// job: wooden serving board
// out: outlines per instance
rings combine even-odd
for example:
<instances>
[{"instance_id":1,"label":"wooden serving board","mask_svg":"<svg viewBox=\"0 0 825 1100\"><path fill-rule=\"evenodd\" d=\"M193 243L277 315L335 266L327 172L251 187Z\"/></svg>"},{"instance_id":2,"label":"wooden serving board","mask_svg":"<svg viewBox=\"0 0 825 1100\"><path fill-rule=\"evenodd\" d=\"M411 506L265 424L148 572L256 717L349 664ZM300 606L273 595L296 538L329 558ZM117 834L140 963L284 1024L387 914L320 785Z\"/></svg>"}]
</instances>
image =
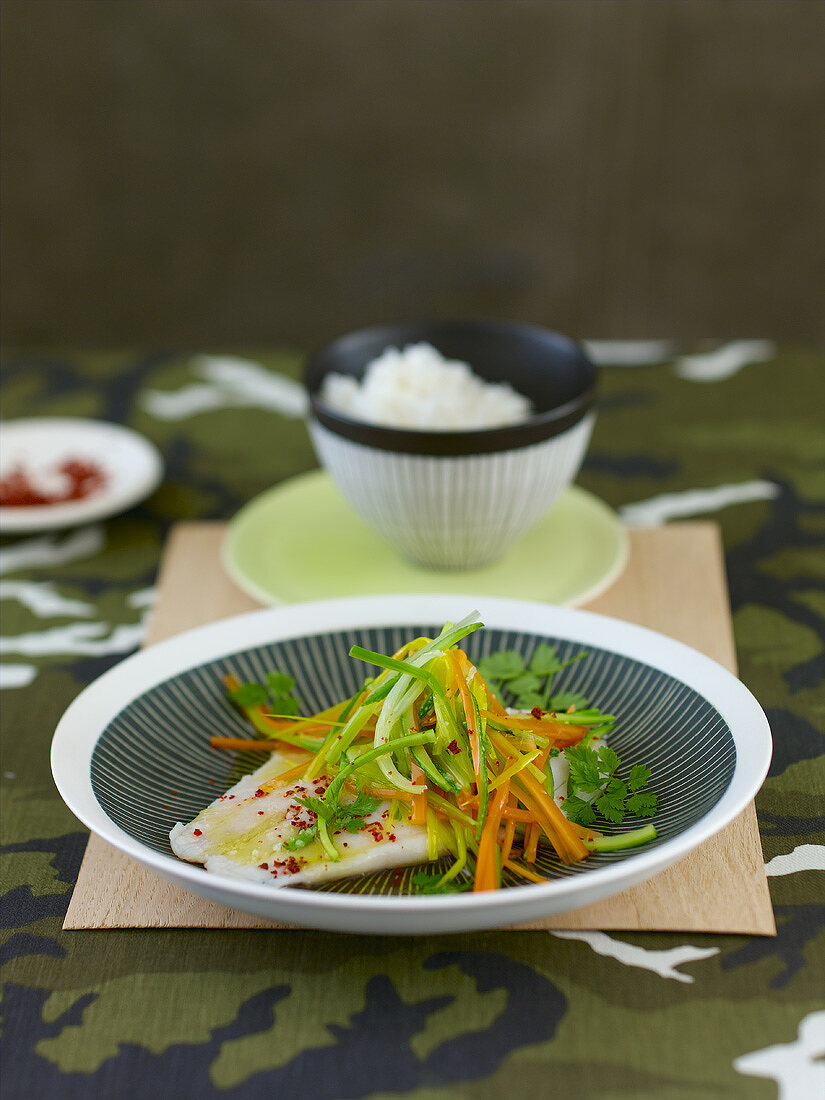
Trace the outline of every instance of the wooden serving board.
<instances>
[{"instance_id":1,"label":"wooden serving board","mask_svg":"<svg viewBox=\"0 0 825 1100\"><path fill-rule=\"evenodd\" d=\"M646 882L596 904L525 925L517 929L659 931L776 934L755 812L752 803L737 820L683 860ZM735 672L736 662L720 538L716 525L704 521L631 532L631 551L627 569L608 591L586 606L590 609L657 630L696 648ZM161 879L92 834L63 926L68 929L115 928L289 928L206 900ZM218 560L226 525L215 523L183 523L173 528L160 571L158 599L146 645L200 625L259 607L229 580Z\"/></svg>"}]
</instances>

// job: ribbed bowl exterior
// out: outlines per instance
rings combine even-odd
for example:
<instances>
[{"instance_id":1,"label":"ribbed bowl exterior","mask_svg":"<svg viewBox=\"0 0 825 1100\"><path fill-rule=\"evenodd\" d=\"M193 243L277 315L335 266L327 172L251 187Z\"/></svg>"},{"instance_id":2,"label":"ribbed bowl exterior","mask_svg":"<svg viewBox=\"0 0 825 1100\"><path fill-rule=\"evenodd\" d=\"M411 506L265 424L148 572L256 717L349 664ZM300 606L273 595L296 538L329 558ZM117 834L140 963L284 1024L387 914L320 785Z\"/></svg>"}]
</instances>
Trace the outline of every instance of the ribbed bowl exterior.
<instances>
[{"instance_id":1,"label":"ribbed bowl exterior","mask_svg":"<svg viewBox=\"0 0 825 1100\"><path fill-rule=\"evenodd\" d=\"M440 570L476 568L496 561L514 540L530 529L547 511L579 471L592 431L595 415L590 412L569 429L539 443L508 450L465 456L425 455L387 451L348 440L311 419L310 430L318 457L358 516L394 546L403 557L422 566Z\"/></svg>"}]
</instances>

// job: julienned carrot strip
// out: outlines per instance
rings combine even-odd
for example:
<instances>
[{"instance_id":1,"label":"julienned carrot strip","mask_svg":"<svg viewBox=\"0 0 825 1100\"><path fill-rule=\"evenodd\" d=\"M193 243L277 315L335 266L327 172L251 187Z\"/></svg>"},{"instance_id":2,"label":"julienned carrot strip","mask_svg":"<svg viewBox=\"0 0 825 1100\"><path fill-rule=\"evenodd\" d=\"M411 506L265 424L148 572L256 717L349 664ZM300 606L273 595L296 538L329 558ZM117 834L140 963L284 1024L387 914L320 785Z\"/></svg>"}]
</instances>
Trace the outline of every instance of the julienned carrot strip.
<instances>
[{"instance_id":1,"label":"julienned carrot strip","mask_svg":"<svg viewBox=\"0 0 825 1100\"><path fill-rule=\"evenodd\" d=\"M538 843L541 831L540 827L537 823L533 823L528 828L525 838L523 860L528 863L534 863L537 856Z\"/></svg>"},{"instance_id":2,"label":"julienned carrot strip","mask_svg":"<svg viewBox=\"0 0 825 1100\"><path fill-rule=\"evenodd\" d=\"M470 661L466 654L463 650L458 649L457 652L466 675L472 674L474 678L483 688L486 694L488 702L487 707L488 712L495 716L506 715L507 711L497 698L477 669Z\"/></svg>"},{"instance_id":3,"label":"julienned carrot strip","mask_svg":"<svg viewBox=\"0 0 825 1100\"><path fill-rule=\"evenodd\" d=\"M543 811L533 800L530 794L521 786L514 784L514 792L519 800L524 806L532 819L531 823L538 822L563 862L568 863L572 861L569 855L569 849L563 837L559 835L553 824Z\"/></svg>"},{"instance_id":4,"label":"julienned carrot strip","mask_svg":"<svg viewBox=\"0 0 825 1100\"><path fill-rule=\"evenodd\" d=\"M230 751L254 751L273 752L281 749L284 743L275 739L255 740L242 738L212 737L209 742L212 748Z\"/></svg>"},{"instance_id":5,"label":"julienned carrot strip","mask_svg":"<svg viewBox=\"0 0 825 1100\"><path fill-rule=\"evenodd\" d=\"M480 782L480 755L478 737L478 732L475 727L475 716L469 691L464 675L460 659L457 651L453 650L449 654L449 659L453 669L461 698L466 720L474 773L478 782Z\"/></svg>"},{"instance_id":6,"label":"julienned carrot strip","mask_svg":"<svg viewBox=\"0 0 825 1100\"><path fill-rule=\"evenodd\" d=\"M428 803L426 786L425 790L419 794L412 794L412 811L410 817L410 823L414 825L426 825ZM413 783L417 784L422 781L426 782L425 773L413 762L411 765L411 772L410 777Z\"/></svg>"},{"instance_id":7,"label":"julienned carrot strip","mask_svg":"<svg viewBox=\"0 0 825 1100\"><path fill-rule=\"evenodd\" d=\"M508 860L511 852L515 834L515 821L511 818L507 818L505 825L504 834L501 846L501 852L502 866ZM503 813L506 814L513 809L514 799L513 795L509 792L507 805Z\"/></svg>"},{"instance_id":8,"label":"julienned carrot strip","mask_svg":"<svg viewBox=\"0 0 825 1100\"><path fill-rule=\"evenodd\" d=\"M498 889L498 867L496 856L498 849L498 835L502 814L509 798L509 784L504 784L498 791L488 811L482 831L477 855L475 880L473 889L476 892Z\"/></svg>"},{"instance_id":9,"label":"julienned carrot strip","mask_svg":"<svg viewBox=\"0 0 825 1100\"><path fill-rule=\"evenodd\" d=\"M536 821L535 815L529 811L518 808L515 804L510 804L505 807L502 814L502 819L506 822L518 822L528 824L534 824ZM465 798L461 798L459 805L462 809L471 808L475 809L478 805L478 798L472 795Z\"/></svg>"},{"instance_id":10,"label":"julienned carrot strip","mask_svg":"<svg viewBox=\"0 0 825 1100\"><path fill-rule=\"evenodd\" d=\"M568 747L579 743L588 731L588 727L553 721L545 716L538 720L532 717L510 715L505 712L503 715L494 715L491 710L482 713L482 717L493 718L497 724L515 732L537 735L541 737L547 737L557 747Z\"/></svg>"},{"instance_id":11,"label":"julienned carrot strip","mask_svg":"<svg viewBox=\"0 0 825 1100\"><path fill-rule=\"evenodd\" d=\"M364 793L376 797L390 801L412 802L415 797L408 792L396 789L384 788L367 782L359 786L354 779L345 781L344 787L349 790L360 790Z\"/></svg>"},{"instance_id":12,"label":"julienned carrot strip","mask_svg":"<svg viewBox=\"0 0 825 1100\"><path fill-rule=\"evenodd\" d=\"M541 884L546 883L548 879L539 875L531 870L507 858L504 862L503 866L530 881Z\"/></svg>"},{"instance_id":13,"label":"julienned carrot strip","mask_svg":"<svg viewBox=\"0 0 825 1100\"><path fill-rule=\"evenodd\" d=\"M515 792L528 809L539 810L536 816L563 861L567 863L583 860L589 855L589 851L575 832L552 798L548 794L542 783L533 776L529 769L525 768L514 777ZM502 740L499 734L491 730L490 737L497 744ZM520 791L526 791L532 801L533 805L521 798Z\"/></svg>"},{"instance_id":14,"label":"julienned carrot strip","mask_svg":"<svg viewBox=\"0 0 825 1100\"><path fill-rule=\"evenodd\" d=\"M538 800L519 783L514 783L515 791L519 800L532 814L550 841L562 861L567 865L587 857L578 854L582 849L589 854L588 850L583 844L576 833L570 828L570 823L563 819L564 823L561 829L557 827L555 819L548 816L542 802Z\"/></svg>"},{"instance_id":15,"label":"julienned carrot strip","mask_svg":"<svg viewBox=\"0 0 825 1100\"><path fill-rule=\"evenodd\" d=\"M578 860L586 858L589 853L571 827L569 822L538 780L526 770L518 774L518 782L524 786L552 824L554 828L564 839L574 859Z\"/></svg>"},{"instance_id":16,"label":"julienned carrot strip","mask_svg":"<svg viewBox=\"0 0 825 1100\"><path fill-rule=\"evenodd\" d=\"M477 673L477 677L486 690L488 698L488 712L497 718L508 715L506 709L495 696L489 688L481 676Z\"/></svg>"}]
</instances>

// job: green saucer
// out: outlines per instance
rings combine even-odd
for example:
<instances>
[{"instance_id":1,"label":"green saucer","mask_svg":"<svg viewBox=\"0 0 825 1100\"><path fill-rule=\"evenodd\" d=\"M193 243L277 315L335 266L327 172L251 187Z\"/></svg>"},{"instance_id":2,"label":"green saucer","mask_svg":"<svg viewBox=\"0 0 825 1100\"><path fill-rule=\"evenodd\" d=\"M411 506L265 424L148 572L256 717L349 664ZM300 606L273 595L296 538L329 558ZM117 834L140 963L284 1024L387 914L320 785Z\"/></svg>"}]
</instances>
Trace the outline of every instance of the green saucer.
<instances>
[{"instance_id":1,"label":"green saucer","mask_svg":"<svg viewBox=\"0 0 825 1100\"><path fill-rule=\"evenodd\" d=\"M569 606L590 600L610 585L623 570L628 554L628 536L614 512L595 496L575 486L567 490L542 520L493 565L468 570L434 571L406 562L353 512L325 472L315 471L291 479L258 496L242 509L231 522L222 550L223 564L236 584L255 599L270 604L372 594L466 594L537 600Z\"/></svg>"}]
</instances>

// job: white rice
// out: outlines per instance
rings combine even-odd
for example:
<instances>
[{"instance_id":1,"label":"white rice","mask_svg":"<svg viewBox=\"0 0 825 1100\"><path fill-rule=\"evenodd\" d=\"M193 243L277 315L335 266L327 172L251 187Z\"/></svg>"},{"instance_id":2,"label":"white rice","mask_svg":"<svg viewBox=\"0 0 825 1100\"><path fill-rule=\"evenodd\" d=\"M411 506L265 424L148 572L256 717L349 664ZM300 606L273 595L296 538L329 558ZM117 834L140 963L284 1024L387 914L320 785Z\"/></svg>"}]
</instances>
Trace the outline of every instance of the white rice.
<instances>
[{"instance_id":1,"label":"white rice","mask_svg":"<svg viewBox=\"0 0 825 1100\"><path fill-rule=\"evenodd\" d=\"M419 430L467 430L493 428L523 422L531 413L531 402L507 384L489 383L478 377L466 362L445 359L431 344L422 342L399 349L390 346L376 359L369 363L360 382L352 377L331 373L324 380L319 396L330 408L358 420L383 426Z\"/></svg>"}]
</instances>

